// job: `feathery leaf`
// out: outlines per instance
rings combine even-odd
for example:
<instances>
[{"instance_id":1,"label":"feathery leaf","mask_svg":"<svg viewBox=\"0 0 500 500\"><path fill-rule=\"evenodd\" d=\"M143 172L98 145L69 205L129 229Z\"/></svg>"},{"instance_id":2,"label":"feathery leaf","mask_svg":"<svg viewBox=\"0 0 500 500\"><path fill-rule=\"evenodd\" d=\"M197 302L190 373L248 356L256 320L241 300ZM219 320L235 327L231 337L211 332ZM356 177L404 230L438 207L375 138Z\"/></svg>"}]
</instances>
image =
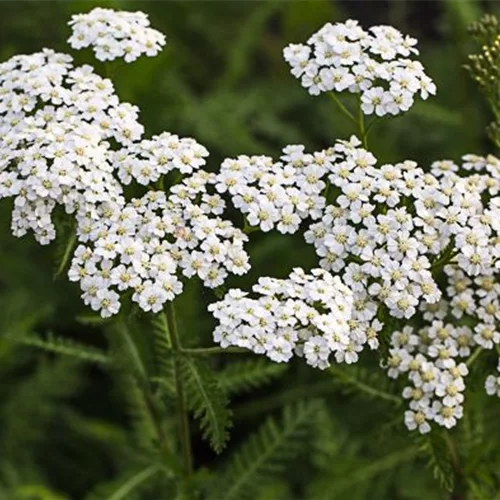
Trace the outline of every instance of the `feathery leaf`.
<instances>
[{"instance_id":1,"label":"feathery leaf","mask_svg":"<svg viewBox=\"0 0 500 500\"><path fill-rule=\"evenodd\" d=\"M281 376L288 368L289 364L279 364L271 362L263 358L253 358L245 360L230 362L218 375L217 379L220 387L226 390L228 394L249 391L260 387L271 382L275 378Z\"/></svg>"},{"instance_id":2,"label":"feathery leaf","mask_svg":"<svg viewBox=\"0 0 500 500\"><path fill-rule=\"evenodd\" d=\"M33 335L21 336L8 335L4 337L8 340L26 345L37 347L45 351L69 356L83 361L105 365L110 364L111 360L104 351L95 347L82 344L71 339L62 337L49 333L46 339Z\"/></svg>"},{"instance_id":3,"label":"feathery leaf","mask_svg":"<svg viewBox=\"0 0 500 500\"><path fill-rule=\"evenodd\" d=\"M212 372L206 363L194 359L188 355L180 356L180 376L186 392L189 407L194 413L195 418L200 419L200 426L204 437L209 440L213 449L218 453L224 448L229 438L228 429L231 425L232 412L227 408L228 400L226 394L220 387Z\"/></svg>"},{"instance_id":4,"label":"feathery leaf","mask_svg":"<svg viewBox=\"0 0 500 500\"><path fill-rule=\"evenodd\" d=\"M296 455L308 434L309 430L315 425L315 416L322 411L323 405L322 400L309 400L285 407L279 423L272 417L267 420L256 433L252 435L234 455L219 481L215 484L210 496L210 500L241 500L245 498L252 498L257 487L263 486L270 480L276 479L276 475L283 470L287 462Z\"/></svg>"}]
</instances>

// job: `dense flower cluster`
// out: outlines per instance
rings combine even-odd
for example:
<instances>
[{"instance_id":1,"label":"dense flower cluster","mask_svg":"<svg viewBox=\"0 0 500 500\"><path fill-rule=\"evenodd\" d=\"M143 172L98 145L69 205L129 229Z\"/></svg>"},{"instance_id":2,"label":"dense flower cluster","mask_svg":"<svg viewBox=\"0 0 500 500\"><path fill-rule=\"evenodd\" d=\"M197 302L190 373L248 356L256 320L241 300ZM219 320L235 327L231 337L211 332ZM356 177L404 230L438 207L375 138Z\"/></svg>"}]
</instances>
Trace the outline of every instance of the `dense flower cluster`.
<instances>
[{"instance_id":1,"label":"dense flower cluster","mask_svg":"<svg viewBox=\"0 0 500 500\"><path fill-rule=\"evenodd\" d=\"M259 226L261 230L266 232L276 227L282 233L293 233L297 231L302 220L309 217L317 218L321 216L326 201L321 194L326 185L325 177L334 158L329 150L313 154L306 154L303 146L287 146L284 150L280 162L274 162L272 158L265 156L240 156L235 159L227 159L222 163L216 187L219 193L229 193L235 206L243 213L251 226Z\"/></svg>"},{"instance_id":2,"label":"dense flower cluster","mask_svg":"<svg viewBox=\"0 0 500 500\"><path fill-rule=\"evenodd\" d=\"M464 379L468 372L467 365L459 360L469 356L473 337L471 329L467 326L455 326L442 320L434 320L427 326L418 330L412 326L405 326L403 330L394 332L391 337L391 347L388 363L388 373L390 377L396 378L405 372L411 385L404 388L403 397L409 401L409 409L405 413L405 423L410 431L418 429L420 433L428 433L431 429L430 422L435 422L440 425L449 428L453 427L462 416L465 386Z\"/></svg>"},{"instance_id":3,"label":"dense flower cluster","mask_svg":"<svg viewBox=\"0 0 500 500\"><path fill-rule=\"evenodd\" d=\"M206 164L205 157L209 155L207 149L191 138L180 138L176 135L165 132L153 138L130 144L115 153L113 157L113 164L116 169L121 183L126 185L130 184L133 179L140 184L147 185L157 181L164 175L175 169L184 175L192 173Z\"/></svg>"},{"instance_id":4,"label":"dense flower cluster","mask_svg":"<svg viewBox=\"0 0 500 500\"><path fill-rule=\"evenodd\" d=\"M227 193L247 224L267 232L296 233L303 222L309 223L303 237L315 248L321 268L307 273L297 267L287 279L261 278L253 288L256 298L236 288L209 308L218 322L213 339L223 347L238 346L266 356L277 362L288 362L295 354L314 367L326 369L332 361L354 363L365 346L376 350L383 335L384 367L390 377L408 379L402 395L409 402L404 421L409 429L429 433L432 423L451 429L463 414L465 381L470 365L482 351L500 350L500 283L500 159L466 154L460 164L447 160L434 162L427 173L413 161L377 166L377 159L354 137L319 152L307 153L302 145L286 146L279 161L266 156L241 156L223 161L219 174L203 171L208 151L196 141L165 132L145 140L136 107L118 100L111 81L96 75L90 66L74 67L70 56L46 49L38 54L17 56L0 65L0 198L13 197L12 231L18 237L31 231L42 245L55 239L54 210L59 206L75 218L78 243L69 272L70 280L80 283L83 301L105 318L117 313L126 294L145 311L156 313L183 291L183 280L197 275L206 287L218 288L230 273L240 275L250 268L244 245L248 236L221 217L226 205L221 195ZM415 40L386 25L363 30L354 20L341 24L327 24L304 45L291 45L283 51L293 73L312 94L330 91L360 93L359 104L364 114L397 114L410 108L417 93L425 100L436 89L420 63L407 58L416 53ZM128 63L143 54L155 55L165 43L165 37L149 27L147 15L99 9L73 17L70 44L75 48L92 46L99 60L123 57ZM134 181L144 186L154 183L162 189L127 202L122 187ZM486 393L500 396L499 373L485 379Z\"/></svg>"},{"instance_id":5,"label":"dense flower cluster","mask_svg":"<svg viewBox=\"0 0 500 500\"><path fill-rule=\"evenodd\" d=\"M92 47L97 59L101 61L111 61L118 58L123 58L127 63L132 62L142 55L155 56L159 53L166 42L165 36L157 30L151 28L148 16L142 12L129 12L103 8L96 8L87 13L74 15L69 23L72 28L72 34L68 40L71 47L77 49Z\"/></svg>"},{"instance_id":6,"label":"dense flower cluster","mask_svg":"<svg viewBox=\"0 0 500 500\"><path fill-rule=\"evenodd\" d=\"M500 343L500 334L494 329L500 317L500 285L495 283L500 246L499 232L500 228L500 160L494 157L464 156L461 166L449 161L434 162L428 173L409 160L395 165L376 166L377 159L354 137L349 141L338 141L331 149L307 156L299 145L284 149L296 152L295 163L284 166L269 159L240 157L236 160L227 160L218 180L221 192L228 189L236 206L251 219L250 204L241 206L245 195L248 191L259 206L255 213L272 203L276 212L281 194L293 186L297 198L311 192L303 169L314 168L316 175L313 191L318 199L315 206L324 207L321 221L311 223L305 233L306 241L314 245L323 269L337 273L352 294L352 314L348 321L351 333L356 332L356 350L361 350L366 342L373 348L378 348L377 333L387 324L383 334L390 337L388 368L391 378L406 372L412 385L404 390L404 397L412 397L406 421L409 428L427 432L430 428L429 420L450 428L462 414L464 378L468 370L462 361L470 357L472 348L490 349ZM248 345L219 326L215 339L226 345ZM394 325L406 323L412 317L412 324L393 334ZM279 214L267 229L281 222ZM299 219L292 230L298 229Z\"/></svg>"},{"instance_id":7,"label":"dense flower cluster","mask_svg":"<svg viewBox=\"0 0 500 500\"><path fill-rule=\"evenodd\" d=\"M243 248L247 236L218 215L223 212L224 203L218 194L209 195L208 186L215 182L214 175L200 170L171 188L169 197L162 191L150 191L140 199L134 199L124 207L118 207L96 223L89 221L86 232L80 235L81 244L76 250L69 273L70 280L80 282L83 301L106 318L117 313L120 306L120 293L132 292L132 299L145 311L159 312L167 301L173 300L183 289L181 274L185 277L198 276L207 287L215 288L221 285L229 273L242 274L249 270L248 257Z\"/></svg>"},{"instance_id":8,"label":"dense flower cluster","mask_svg":"<svg viewBox=\"0 0 500 500\"><path fill-rule=\"evenodd\" d=\"M332 353L337 362L351 363L358 360L358 336L350 328L353 304L352 294L340 279L321 269L316 269L307 274L300 268L295 268L287 279L261 278L252 289L259 297L253 299L239 289L230 290L222 301L210 305L209 309L220 324L214 331L214 340L224 347L233 345L249 349L256 353L263 354L277 362L288 362L294 354L305 357L307 363L315 367L327 368Z\"/></svg>"},{"instance_id":9,"label":"dense flower cluster","mask_svg":"<svg viewBox=\"0 0 500 500\"><path fill-rule=\"evenodd\" d=\"M449 161L435 162L430 169L441 182L446 178L452 182L451 187L468 195L461 202L462 211L454 210L454 215L464 230L454 232L453 249L440 277L444 297L432 307L421 307L420 329L407 325L402 331L393 334L388 365L389 375L393 377L406 374L411 385L404 389L403 396L410 400L410 408L405 415L405 422L409 429L418 429L422 433L428 432L432 421L448 428L453 427L462 416L466 375L469 371L464 361L470 362L483 350L491 350L500 346L500 335L497 326L500 316L500 286L498 282L499 230L499 201L497 197L500 187L500 161L492 156L485 157L466 155L461 166ZM498 387L499 377L491 375L487 378L485 386L488 394L500 394Z\"/></svg>"},{"instance_id":10,"label":"dense flower cluster","mask_svg":"<svg viewBox=\"0 0 500 500\"><path fill-rule=\"evenodd\" d=\"M292 74L301 80L302 85L313 95L331 91L336 92L346 91L360 95L363 112L368 115L374 114L381 116L388 114L395 115L408 110L413 104L417 92L423 100L436 92L436 86L426 74L421 63L407 58L413 54L418 54L415 39L403 35L395 28L388 26L375 26L366 31L360 27L357 21L349 20L344 23L327 24L309 38L307 44L291 44L284 49L284 57L291 67Z\"/></svg>"},{"instance_id":11,"label":"dense flower cluster","mask_svg":"<svg viewBox=\"0 0 500 500\"><path fill-rule=\"evenodd\" d=\"M338 196L326 207L324 216L319 223L312 224L305 234L306 241L314 245L323 268L342 273L346 284L368 303L374 300L385 305L391 316L408 319L414 315L420 302L435 303L443 296L435 278L446 262L452 259L464 273L474 276L492 272L494 259L499 255L496 240L496 219L491 213L498 210L495 204L483 203L481 193L486 196L497 193L500 178L497 159L491 166L495 176L476 174L461 178L451 166L451 162L438 162L433 165L433 173L426 173L413 162L375 167L375 158L359 147L359 141L341 142L348 160L334 164L330 180L338 191ZM469 168L469 162L465 162L464 169Z\"/></svg>"},{"instance_id":12,"label":"dense flower cluster","mask_svg":"<svg viewBox=\"0 0 500 500\"><path fill-rule=\"evenodd\" d=\"M0 65L0 198L14 197L12 228L15 235L20 236L31 230L40 243L45 244L55 238L55 229L51 215L56 205L62 205L68 213L76 212L77 218L90 214L92 219L98 219L101 206L120 201L122 188L112 175L113 167L110 160L110 140L120 145L126 145L142 136L143 126L137 121L138 109L127 103L120 103L110 80L101 78L90 66L73 67L71 57L47 49L39 53L15 56Z\"/></svg>"}]
</instances>

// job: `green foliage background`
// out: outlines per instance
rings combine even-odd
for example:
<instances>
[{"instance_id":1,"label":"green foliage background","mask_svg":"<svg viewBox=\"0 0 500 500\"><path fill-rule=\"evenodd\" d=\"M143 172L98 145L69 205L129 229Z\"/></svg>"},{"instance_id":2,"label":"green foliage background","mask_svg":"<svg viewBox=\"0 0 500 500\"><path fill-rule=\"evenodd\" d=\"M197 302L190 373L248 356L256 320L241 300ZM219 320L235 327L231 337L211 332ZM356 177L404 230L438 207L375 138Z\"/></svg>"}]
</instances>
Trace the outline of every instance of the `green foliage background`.
<instances>
[{"instance_id":1,"label":"green foliage background","mask_svg":"<svg viewBox=\"0 0 500 500\"><path fill-rule=\"evenodd\" d=\"M278 500L283 499L379 499L500 498L500 403L471 390L467 397L467 417L448 437L438 433L424 440L408 434L403 424L403 409L396 389L387 381L374 356L365 355L362 364L319 373L298 362L282 367L248 355L220 355L201 366L191 366L192 359L182 360L188 395L197 401L195 373L201 373L218 412L224 412L224 399L229 398L234 420L227 448L218 456L203 439L197 423L202 422L216 447L224 443L224 428L218 438L212 431L226 416L192 408L201 420L190 420L196 471L192 484L181 485L170 469L151 458L156 426L137 377L116 366L109 371L108 350L127 359L126 346L112 330L94 322L80 302L78 289L61 277L54 279L55 247L41 248L28 238L19 241L10 236L10 203L1 202L0 217L0 500L124 499L161 500L186 498ZM0 59L49 47L67 52L68 17L97 5L148 12L154 26L167 34L168 44L161 56L120 67L114 80L121 97L142 107L142 119L151 134L166 130L196 138L211 150L210 168L216 169L223 157L240 154L278 154L285 144L302 143L310 150L325 147L354 132L326 97L310 97L289 73L280 53L288 42L300 42L325 23L356 17L365 25L387 23L420 38L421 59L438 86L438 97L418 103L404 116L382 122L369 139L381 163L414 159L424 165L435 159L458 159L462 154L491 152L483 129L491 118L472 82L462 67L471 48L465 27L486 11L495 11L495 3L458 1L424 2L364 2L319 0L315 1L137 1L103 2L3 1L0 5ZM231 279L230 286L249 287L260 275L285 276L294 266L313 267L316 256L300 237L252 234L249 250L254 267L247 277ZM205 307L217 298L192 282L176 304L183 346L210 346L212 323ZM168 383L171 364L166 354L155 369L159 381L151 389L154 402L167 409L162 422L176 447L174 408ZM125 326L142 349L139 355L148 373L148 356L159 355L146 352L157 328L141 318ZM52 351L77 355L76 359L36 349L37 339L52 334L68 339L64 344L52 343ZM93 61L88 53L74 55L79 62ZM95 347L81 350L77 343Z\"/></svg>"}]
</instances>

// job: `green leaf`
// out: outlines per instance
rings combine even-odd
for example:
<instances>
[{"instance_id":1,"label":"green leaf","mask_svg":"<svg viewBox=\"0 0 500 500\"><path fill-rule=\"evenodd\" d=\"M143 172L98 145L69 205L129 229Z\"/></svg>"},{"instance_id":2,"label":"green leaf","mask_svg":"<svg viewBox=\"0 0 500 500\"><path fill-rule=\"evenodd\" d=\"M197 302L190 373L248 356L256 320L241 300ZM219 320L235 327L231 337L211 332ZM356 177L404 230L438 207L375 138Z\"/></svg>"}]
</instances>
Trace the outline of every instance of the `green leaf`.
<instances>
[{"instance_id":1,"label":"green leaf","mask_svg":"<svg viewBox=\"0 0 500 500\"><path fill-rule=\"evenodd\" d=\"M107 484L98 486L87 498L87 500L130 500L145 487L149 487L153 477L161 471L161 466L157 464L152 464L125 474L121 477Z\"/></svg>"},{"instance_id":2,"label":"green leaf","mask_svg":"<svg viewBox=\"0 0 500 500\"><path fill-rule=\"evenodd\" d=\"M153 316L153 318L151 322L153 335L153 347L157 373L159 379L164 379L166 384L171 386L175 385L173 373L172 350L165 313L161 313Z\"/></svg>"},{"instance_id":3,"label":"green leaf","mask_svg":"<svg viewBox=\"0 0 500 500\"><path fill-rule=\"evenodd\" d=\"M89 326L100 326L104 324L109 322L109 318L103 318L100 314L84 313L86 314L81 314L76 317L76 321L81 324Z\"/></svg>"},{"instance_id":4,"label":"green leaf","mask_svg":"<svg viewBox=\"0 0 500 500\"><path fill-rule=\"evenodd\" d=\"M334 482L331 486L328 493L328 498L335 498L335 495L339 495L364 482L372 480L377 476L393 470L405 462L412 461L418 455L419 451L416 447L412 446L394 452L373 461L369 464L355 470L350 474Z\"/></svg>"},{"instance_id":5,"label":"green leaf","mask_svg":"<svg viewBox=\"0 0 500 500\"><path fill-rule=\"evenodd\" d=\"M270 481L276 479L276 475L285 469L286 464L299 453L304 453L302 446L308 437L310 429L315 427L316 421L314 417L323 409L323 403L319 400L310 400L285 407L279 423L273 418L268 418L258 431L249 438L238 451L234 454L219 480L214 486L209 499L214 500L242 500L248 498L254 498L255 491Z\"/></svg>"},{"instance_id":6,"label":"green leaf","mask_svg":"<svg viewBox=\"0 0 500 500\"><path fill-rule=\"evenodd\" d=\"M426 454L428 458L428 466L432 469L434 477L438 480L441 486L449 492L453 491L454 479L454 471L452 459L449 452L446 435L437 431L434 431L421 438L421 443L420 450Z\"/></svg>"},{"instance_id":7,"label":"green leaf","mask_svg":"<svg viewBox=\"0 0 500 500\"><path fill-rule=\"evenodd\" d=\"M351 393L357 393L366 397L380 399L391 402L399 406L402 402L401 398L392 393L390 381L386 375L379 371L357 366L342 366L332 365L328 370L331 374L335 376L335 381L344 392Z\"/></svg>"},{"instance_id":8,"label":"green leaf","mask_svg":"<svg viewBox=\"0 0 500 500\"><path fill-rule=\"evenodd\" d=\"M62 337L49 333L46 339L41 338L33 335L21 336L7 335L5 338L14 342L20 343L25 345L37 347L45 351L72 357L82 361L104 365L110 364L111 360L104 351L95 347L82 344L71 339Z\"/></svg>"},{"instance_id":9,"label":"green leaf","mask_svg":"<svg viewBox=\"0 0 500 500\"><path fill-rule=\"evenodd\" d=\"M274 379L282 375L288 368L289 364L279 364L271 362L263 358L253 358L247 360L230 362L218 375L217 378L220 387L227 391L228 394L243 392L258 388L269 383Z\"/></svg>"},{"instance_id":10,"label":"green leaf","mask_svg":"<svg viewBox=\"0 0 500 500\"><path fill-rule=\"evenodd\" d=\"M81 386L85 379L81 363L75 363L73 359L67 358L57 358L53 360L42 359L38 364L35 372L23 378L23 382L17 384L10 397L4 402L0 416L3 431L2 450L8 456L24 455L30 452L32 446L43 439L45 427L52 423L59 414L64 401L73 396Z\"/></svg>"},{"instance_id":11,"label":"green leaf","mask_svg":"<svg viewBox=\"0 0 500 500\"><path fill-rule=\"evenodd\" d=\"M219 385L213 373L205 363L186 355L180 355L180 376L186 392L189 407L194 413L195 418L199 419L204 438L208 439L213 449L218 453L225 447L229 437L228 430L231 425L232 412L227 408L228 400L226 395Z\"/></svg>"}]
</instances>

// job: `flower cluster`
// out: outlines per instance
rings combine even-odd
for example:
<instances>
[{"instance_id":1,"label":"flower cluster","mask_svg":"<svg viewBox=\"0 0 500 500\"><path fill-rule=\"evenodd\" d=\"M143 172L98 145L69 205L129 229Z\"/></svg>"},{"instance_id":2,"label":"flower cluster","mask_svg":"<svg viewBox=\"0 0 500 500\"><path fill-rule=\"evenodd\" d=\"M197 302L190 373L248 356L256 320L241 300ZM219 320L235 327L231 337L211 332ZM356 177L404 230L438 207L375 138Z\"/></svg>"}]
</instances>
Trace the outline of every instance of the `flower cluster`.
<instances>
[{"instance_id":1,"label":"flower cluster","mask_svg":"<svg viewBox=\"0 0 500 500\"><path fill-rule=\"evenodd\" d=\"M113 154L113 165L116 170L121 183L127 185L131 183L132 179L143 185L147 185L157 181L164 175L175 169L184 175L192 173L206 164L205 157L209 155L207 149L191 138L180 138L176 135L165 132L159 135L140 142L132 143Z\"/></svg>"},{"instance_id":2,"label":"flower cluster","mask_svg":"<svg viewBox=\"0 0 500 500\"><path fill-rule=\"evenodd\" d=\"M400 331L392 333L390 355L387 365L389 377L396 378L405 373L411 385L404 388L403 397L409 401L409 408L405 413L405 423L409 430L417 430L423 434L431 430L431 421L447 428L454 427L463 414L463 408L465 384L464 379L468 372L468 366L460 360L469 356L473 338L473 331L467 326L455 326L451 323L436 319L426 326L418 330L411 326L406 326Z\"/></svg>"},{"instance_id":3,"label":"flower cluster","mask_svg":"<svg viewBox=\"0 0 500 500\"><path fill-rule=\"evenodd\" d=\"M214 330L214 340L224 347L232 345L247 348L256 353L263 354L277 362L288 362L294 354L305 357L307 363L314 367L327 368L332 353L337 362L353 363L358 359L357 351L358 339L350 327L353 305L352 294L340 279L321 269L316 269L307 274L300 268L295 268L287 279L261 278L252 289L260 297L252 298L240 290L234 288L228 292L222 301L210 305L209 309L220 324Z\"/></svg>"},{"instance_id":4,"label":"flower cluster","mask_svg":"<svg viewBox=\"0 0 500 500\"><path fill-rule=\"evenodd\" d=\"M292 73L313 96L325 92L339 92L346 91L360 95L363 113L369 115L374 113L380 117L389 114L396 115L410 109L417 93L423 99L436 92L436 86L426 74L421 63L408 58L412 54L418 54L415 39L403 35L395 28L388 26L375 26L366 31L360 27L357 21L349 20L344 23L327 24L309 38L307 44L291 44L284 49L284 56L291 68Z\"/></svg>"},{"instance_id":5,"label":"flower cluster","mask_svg":"<svg viewBox=\"0 0 500 500\"><path fill-rule=\"evenodd\" d=\"M242 274L249 270L248 257L243 248L247 236L219 216L224 210L224 201L216 194L209 194L207 187L215 182L214 175L200 170L171 188L169 197L162 191L150 191L140 199L134 199L124 207L119 207L97 222L89 219L78 239L83 243L77 247L69 273L70 280L80 282L84 302L104 317L108 317L118 312L120 305L120 293L132 292L132 299L145 311L159 312L165 303L174 299L183 289L181 274L186 277L198 276L207 287L215 288L221 285L229 273Z\"/></svg>"},{"instance_id":6,"label":"flower cluster","mask_svg":"<svg viewBox=\"0 0 500 500\"><path fill-rule=\"evenodd\" d=\"M326 186L325 177L334 158L329 150L312 154L306 154L303 146L287 146L284 150L280 162L274 162L272 158L265 156L251 156L242 155L234 159L227 159L222 163L216 187L219 193L229 192L235 207L245 214L247 222L252 226L259 226L261 230L267 232L275 227L282 233L293 233L297 231L302 220L311 217L316 219L321 216L325 203L322 193Z\"/></svg>"},{"instance_id":7,"label":"flower cluster","mask_svg":"<svg viewBox=\"0 0 500 500\"><path fill-rule=\"evenodd\" d=\"M151 28L148 16L142 12L134 12L116 11L112 9L96 8L87 13L74 15L69 23L72 28L72 34L68 40L71 47L77 49L92 47L96 57L99 61L111 61L118 58L123 58L128 64L144 54L151 57L159 53L166 42L165 36L157 30Z\"/></svg>"},{"instance_id":8,"label":"flower cluster","mask_svg":"<svg viewBox=\"0 0 500 500\"><path fill-rule=\"evenodd\" d=\"M76 213L77 218L89 214L96 220L99 216L101 206L121 202L122 187L112 175L113 167L110 160L110 140L122 146L140 138L144 127L137 121L139 109L129 104L120 102L110 80L101 78L90 66L73 67L71 57L47 49L39 53L15 56L0 65L0 198L14 197L12 227L14 235L21 236L31 229L39 243L46 244L55 238L55 228L51 215L56 205L62 205L68 213Z\"/></svg>"},{"instance_id":9,"label":"flower cluster","mask_svg":"<svg viewBox=\"0 0 500 500\"><path fill-rule=\"evenodd\" d=\"M495 176L476 174L461 178L451 166L451 162L440 162L433 165L434 174L426 173L413 162L409 161L395 165L374 166L374 156L367 162L367 152L359 147L359 142L353 138L350 142L341 142L340 147L346 150L347 161L334 163L330 181L338 191L320 222L311 225L305 235L306 241L313 244L321 258L320 265L325 269L343 273L343 281L361 298L369 303L373 300L386 307L391 317L408 319L414 315L420 302L435 303L442 297L442 291L435 280L444 264L452 260L464 273L475 276L493 271L493 261L499 255L496 240L496 217L492 217L492 211L499 211L494 204L483 203L481 193L487 196L497 191L500 177L495 163ZM471 167L466 160L463 171Z\"/></svg>"},{"instance_id":10,"label":"flower cluster","mask_svg":"<svg viewBox=\"0 0 500 500\"><path fill-rule=\"evenodd\" d=\"M281 193L292 187L305 196L310 190L303 170L313 167L316 177L313 191L318 198L317 207L324 207L321 220L310 224L304 235L307 242L314 245L323 269L337 274L352 293L352 312L348 321L352 345L359 352L366 343L375 350L379 345L378 332L391 339L387 367L392 378L407 373L412 386L405 389L403 395L412 399L405 419L409 428L428 432L431 420L447 427L453 426L462 413L464 378L468 371L464 361L471 357L471 349L491 349L500 343L500 334L495 331L500 317L500 286L495 283L500 246L500 202L497 196L500 191L500 160L492 156L465 155L460 166L449 160L434 162L428 173L411 161L390 165L376 166L377 159L354 137L347 141L338 141L332 148L317 154L305 155L302 147L284 148L297 152L296 162L289 165L273 164L271 160L241 158L227 161L218 178L220 191L229 191L236 206L251 219L250 204L244 197L248 191L261 207L273 202L278 207ZM238 345L254 349L255 341L247 343L246 329L239 328L241 314L236 314L236 330L220 325L216 331L216 340L225 345ZM279 215L267 229L282 222ZM267 334L281 338L274 328ZM328 361L314 366L326 367ZM241 293L235 292L239 301Z\"/></svg>"}]
</instances>

